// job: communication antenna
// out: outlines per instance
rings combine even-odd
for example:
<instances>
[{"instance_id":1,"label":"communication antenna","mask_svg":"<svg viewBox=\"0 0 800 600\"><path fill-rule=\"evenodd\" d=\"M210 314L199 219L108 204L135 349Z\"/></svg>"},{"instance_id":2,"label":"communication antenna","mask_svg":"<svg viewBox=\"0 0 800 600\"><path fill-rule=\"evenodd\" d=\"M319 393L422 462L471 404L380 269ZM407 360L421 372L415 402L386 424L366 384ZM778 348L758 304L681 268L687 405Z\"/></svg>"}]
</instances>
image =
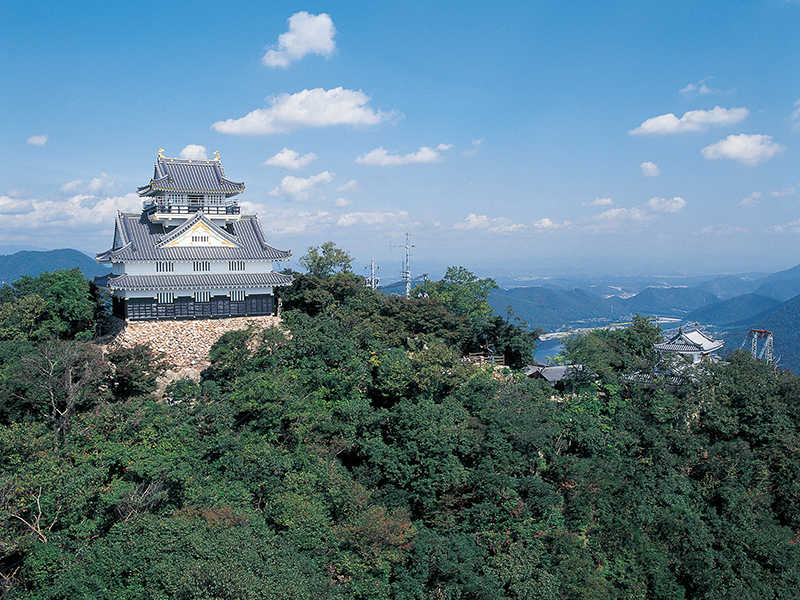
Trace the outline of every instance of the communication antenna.
<instances>
[{"instance_id":1,"label":"communication antenna","mask_svg":"<svg viewBox=\"0 0 800 600\"><path fill-rule=\"evenodd\" d=\"M376 276L376 269L379 269L379 265L375 265L375 259L372 257L370 265L366 266L365 269L370 268L370 277L366 279L366 286L373 290L377 290L381 279Z\"/></svg>"},{"instance_id":2,"label":"communication antenna","mask_svg":"<svg viewBox=\"0 0 800 600\"><path fill-rule=\"evenodd\" d=\"M396 247L405 248L405 269L400 271L401 278L405 281L406 287L405 297L409 299L411 288L410 252L410 249L415 247L414 245L410 245L409 240L410 235L407 231L405 234L406 241L405 245L393 246ZM390 241L390 250L393 247Z\"/></svg>"}]
</instances>

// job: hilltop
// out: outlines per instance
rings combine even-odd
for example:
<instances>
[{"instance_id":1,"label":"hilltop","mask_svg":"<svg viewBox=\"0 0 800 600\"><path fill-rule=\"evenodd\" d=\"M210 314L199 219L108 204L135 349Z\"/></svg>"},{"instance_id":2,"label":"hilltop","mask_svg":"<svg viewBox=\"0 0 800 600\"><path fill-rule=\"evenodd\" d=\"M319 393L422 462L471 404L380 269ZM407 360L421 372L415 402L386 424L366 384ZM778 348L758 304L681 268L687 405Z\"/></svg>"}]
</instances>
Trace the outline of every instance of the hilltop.
<instances>
[{"instance_id":1,"label":"hilltop","mask_svg":"<svg viewBox=\"0 0 800 600\"><path fill-rule=\"evenodd\" d=\"M8 255L0 255L0 284L10 284L25 275L35 277L44 272L50 272L58 270L68 270L76 267L88 278L109 274L109 269L99 264L92 258L76 250L70 249L59 249L48 251L21 251Z\"/></svg>"}]
</instances>

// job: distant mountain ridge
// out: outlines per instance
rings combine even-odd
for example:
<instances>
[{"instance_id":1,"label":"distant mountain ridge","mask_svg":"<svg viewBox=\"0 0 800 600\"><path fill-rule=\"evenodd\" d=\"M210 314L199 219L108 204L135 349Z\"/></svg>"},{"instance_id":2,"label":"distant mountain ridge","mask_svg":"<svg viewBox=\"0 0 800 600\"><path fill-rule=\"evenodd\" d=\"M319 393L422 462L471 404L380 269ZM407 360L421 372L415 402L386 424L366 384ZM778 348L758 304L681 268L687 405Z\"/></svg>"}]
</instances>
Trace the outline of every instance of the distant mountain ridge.
<instances>
[{"instance_id":1,"label":"distant mountain ridge","mask_svg":"<svg viewBox=\"0 0 800 600\"><path fill-rule=\"evenodd\" d=\"M85 277L90 278L107 274L111 271L83 253L72 249L60 249L48 251L20 251L10 255L0 255L0 284L11 284L24 275L35 277L41 273L75 268L79 268Z\"/></svg>"}]
</instances>

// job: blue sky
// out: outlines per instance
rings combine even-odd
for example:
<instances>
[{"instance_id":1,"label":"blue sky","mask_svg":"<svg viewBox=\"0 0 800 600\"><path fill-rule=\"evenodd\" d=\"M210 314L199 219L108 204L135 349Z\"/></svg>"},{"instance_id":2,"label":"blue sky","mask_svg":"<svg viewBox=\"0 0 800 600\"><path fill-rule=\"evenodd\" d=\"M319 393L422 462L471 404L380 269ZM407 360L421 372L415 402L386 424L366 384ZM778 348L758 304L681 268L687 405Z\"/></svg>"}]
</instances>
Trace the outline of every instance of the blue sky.
<instances>
[{"instance_id":1,"label":"blue sky","mask_svg":"<svg viewBox=\"0 0 800 600\"><path fill-rule=\"evenodd\" d=\"M356 273L374 257L386 278L397 276L404 234L411 233L413 272L440 277L446 265L463 265L480 274L509 271L528 276L568 268L617 273L777 271L800 263L800 1L765 0L749 2L618 2L609 7L595 2L480 2L263 2L11 3L1 25L0 145L4 158L0 176L0 246L71 247L93 254L110 246L115 212L140 209L135 187L148 184L159 147L168 156L220 156L229 177L248 186L240 200L248 212L258 212L272 245L294 251L295 263L308 246L332 240L354 255Z\"/></svg>"}]
</instances>

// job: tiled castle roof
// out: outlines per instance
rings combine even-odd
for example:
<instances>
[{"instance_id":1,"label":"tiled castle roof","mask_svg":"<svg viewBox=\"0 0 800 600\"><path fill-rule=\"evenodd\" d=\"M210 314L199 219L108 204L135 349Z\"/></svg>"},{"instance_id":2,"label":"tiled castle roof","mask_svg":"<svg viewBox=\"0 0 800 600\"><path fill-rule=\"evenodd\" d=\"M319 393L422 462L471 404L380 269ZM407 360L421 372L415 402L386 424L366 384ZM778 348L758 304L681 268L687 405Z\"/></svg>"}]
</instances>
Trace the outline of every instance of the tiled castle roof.
<instances>
[{"instance_id":1,"label":"tiled castle roof","mask_svg":"<svg viewBox=\"0 0 800 600\"><path fill-rule=\"evenodd\" d=\"M293 276L272 272L263 273L198 274L177 275L173 274L138 275L121 274L117 276L111 275L97 281L98 285L107 286L113 289L120 289L140 291L154 290L208 290L257 288L269 286L282 286L292 284Z\"/></svg>"},{"instance_id":2,"label":"tiled castle roof","mask_svg":"<svg viewBox=\"0 0 800 600\"><path fill-rule=\"evenodd\" d=\"M159 153L155 166L154 175L149 184L138 188L139 196L157 196L167 192L177 193L220 194L230 197L241 193L245 188L244 183L236 183L225 178L224 170L218 158L214 160L202 160L164 157Z\"/></svg>"},{"instance_id":3,"label":"tiled castle roof","mask_svg":"<svg viewBox=\"0 0 800 600\"><path fill-rule=\"evenodd\" d=\"M179 229L183 230L190 224L201 220L221 236L233 243L234 247L196 246L180 246L164 247L163 243L165 239L172 239L177 230L167 230L163 224L150 222L144 213L118 213L116 220L115 247L96 256L98 261L132 262L137 261L181 261L204 260L260 260L269 261L288 260L292 252L277 249L268 244L257 215L242 215L241 220L229 223L221 228L199 212Z\"/></svg>"}]
</instances>

